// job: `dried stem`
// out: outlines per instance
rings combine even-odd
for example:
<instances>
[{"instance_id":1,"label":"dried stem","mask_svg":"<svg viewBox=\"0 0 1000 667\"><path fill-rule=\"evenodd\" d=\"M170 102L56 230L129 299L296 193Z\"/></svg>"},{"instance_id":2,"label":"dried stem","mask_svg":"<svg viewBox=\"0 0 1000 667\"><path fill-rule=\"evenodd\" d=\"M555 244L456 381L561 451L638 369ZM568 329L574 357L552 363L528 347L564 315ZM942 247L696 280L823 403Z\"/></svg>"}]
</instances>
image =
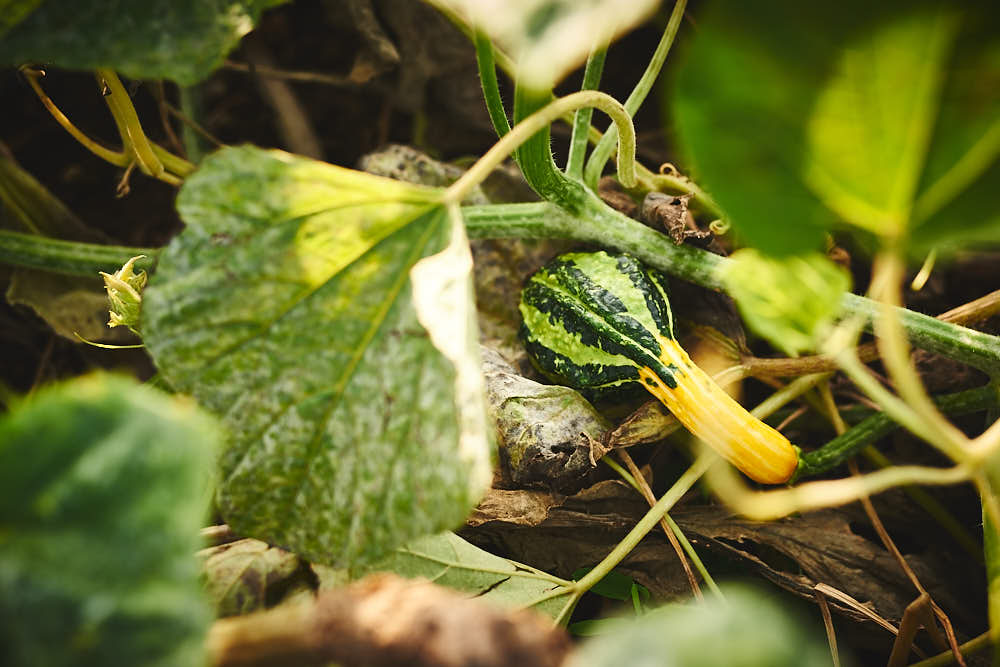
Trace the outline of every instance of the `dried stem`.
<instances>
[{"instance_id":1,"label":"dried stem","mask_svg":"<svg viewBox=\"0 0 1000 667\"><path fill-rule=\"evenodd\" d=\"M686 555L677 537L671 529L666 520L667 513L660 521L661 526L682 565L693 593L698 600L703 600L704 598ZM656 503L656 499L649 485L631 457L625 449L620 449L616 453L628 470L636 484L636 488L652 508Z\"/></svg>"}]
</instances>

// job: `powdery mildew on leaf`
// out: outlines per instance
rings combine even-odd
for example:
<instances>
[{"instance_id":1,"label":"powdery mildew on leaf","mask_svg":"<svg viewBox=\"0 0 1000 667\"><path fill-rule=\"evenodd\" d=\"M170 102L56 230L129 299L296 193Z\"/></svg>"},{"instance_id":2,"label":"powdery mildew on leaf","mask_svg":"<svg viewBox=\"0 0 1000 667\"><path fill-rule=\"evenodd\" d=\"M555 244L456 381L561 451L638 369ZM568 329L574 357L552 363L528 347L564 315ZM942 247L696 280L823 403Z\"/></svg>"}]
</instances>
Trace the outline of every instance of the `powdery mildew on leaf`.
<instances>
[{"instance_id":1,"label":"powdery mildew on leaf","mask_svg":"<svg viewBox=\"0 0 1000 667\"><path fill-rule=\"evenodd\" d=\"M411 538L452 527L462 521L488 483L488 448L481 421L469 413L482 407L482 389L465 381L465 394L458 396L455 350L441 354L414 309L410 269L420 260L450 246L453 222L438 201L439 191L405 184L278 152L241 147L225 149L210 157L183 187L177 206L189 227L169 245L145 294L143 331L149 351L168 380L222 416L231 436L221 459L220 510L234 529L326 564L351 565L373 559ZM459 341L475 336L469 319L443 313L433 322Z\"/></svg>"}]
</instances>

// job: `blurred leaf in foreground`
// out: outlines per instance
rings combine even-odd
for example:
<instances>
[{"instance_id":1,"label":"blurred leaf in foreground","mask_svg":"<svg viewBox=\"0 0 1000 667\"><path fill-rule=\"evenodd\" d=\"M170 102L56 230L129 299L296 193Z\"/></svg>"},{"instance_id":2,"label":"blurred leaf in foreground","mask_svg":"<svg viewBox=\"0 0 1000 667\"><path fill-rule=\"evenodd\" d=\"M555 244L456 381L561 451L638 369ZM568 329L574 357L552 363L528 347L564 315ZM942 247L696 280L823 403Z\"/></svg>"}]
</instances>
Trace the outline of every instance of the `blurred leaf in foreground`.
<instances>
[{"instance_id":1,"label":"blurred leaf in foreground","mask_svg":"<svg viewBox=\"0 0 1000 667\"><path fill-rule=\"evenodd\" d=\"M19 23L25 18L41 4L42 0L0 0L0 37L2 37L6 32Z\"/></svg>"},{"instance_id":2,"label":"blurred leaf in foreground","mask_svg":"<svg viewBox=\"0 0 1000 667\"><path fill-rule=\"evenodd\" d=\"M162 665L197 664L201 660L203 634L211 618L199 584L197 561L193 557L209 504L217 431L213 424L190 404L119 378L92 375L42 392L0 421L0 613L0 663L12 665Z\"/></svg>"},{"instance_id":3,"label":"blurred leaf in foreground","mask_svg":"<svg viewBox=\"0 0 1000 667\"><path fill-rule=\"evenodd\" d=\"M673 604L653 611L636 620L622 620L615 629L585 642L568 663L568 667L609 667L628 664L634 667L825 667L830 664L830 656L821 638L803 626L776 601L761 592L746 588L731 587L724 590L725 601L714 598L702 603Z\"/></svg>"},{"instance_id":4,"label":"blurred leaf in foreground","mask_svg":"<svg viewBox=\"0 0 1000 667\"><path fill-rule=\"evenodd\" d=\"M699 176L750 243L771 254L794 254L818 248L824 231L843 223L892 238L904 238L913 229L917 248L936 242L965 239L1000 240L1000 207L985 184L996 181L1000 148L1000 97L995 93L1000 70L1000 39L994 10L981 3L871 2L853 0L835 5L812 4L804 11L800 3L785 0L764 5L716 3L704 14L677 81L672 102L679 133Z\"/></svg>"}]
</instances>

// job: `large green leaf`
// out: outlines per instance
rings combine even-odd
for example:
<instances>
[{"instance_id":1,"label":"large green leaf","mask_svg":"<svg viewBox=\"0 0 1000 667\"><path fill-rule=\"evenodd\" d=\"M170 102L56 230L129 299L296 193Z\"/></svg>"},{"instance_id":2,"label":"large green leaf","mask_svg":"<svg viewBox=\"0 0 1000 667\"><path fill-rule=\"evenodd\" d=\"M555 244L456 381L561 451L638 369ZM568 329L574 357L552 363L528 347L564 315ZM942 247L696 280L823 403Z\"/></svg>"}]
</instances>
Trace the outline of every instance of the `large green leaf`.
<instances>
[{"instance_id":1,"label":"large green leaf","mask_svg":"<svg viewBox=\"0 0 1000 667\"><path fill-rule=\"evenodd\" d=\"M199 664L202 639L211 615L201 593L195 553L209 504L217 430L193 405L119 378L93 376L47 390L0 421L0 663L10 665L162 665Z\"/></svg>"},{"instance_id":2,"label":"large green leaf","mask_svg":"<svg viewBox=\"0 0 1000 667\"><path fill-rule=\"evenodd\" d=\"M147 0L143 2L108 2L104 0L42 0L39 6L10 29L0 41L0 64L39 62L72 69L113 68L132 78L169 78L186 85L195 83L209 74L244 35L252 29L263 9L280 3L285 0Z\"/></svg>"},{"instance_id":3,"label":"large green leaf","mask_svg":"<svg viewBox=\"0 0 1000 667\"><path fill-rule=\"evenodd\" d=\"M142 333L153 358L169 382L224 418L231 435L221 461L220 510L236 531L289 549L317 562L350 566L376 558L410 539L459 525L490 482L490 458L471 292L471 258L461 223L439 203L441 192L272 151L241 147L224 149L209 158L183 186L177 206L188 227L166 248L144 297Z\"/></svg>"},{"instance_id":4,"label":"large green leaf","mask_svg":"<svg viewBox=\"0 0 1000 667\"><path fill-rule=\"evenodd\" d=\"M823 232L843 222L887 236L904 236L915 224L925 223L917 235L920 241L953 237L1000 239L996 201L985 190L1000 150L1000 106L995 91L1000 38L986 6L913 2L814 4L804 11L800 3L785 0L764 5L717 3L702 18L673 93L674 120L697 173L748 240L766 252L782 254L817 249Z\"/></svg>"},{"instance_id":5,"label":"large green leaf","mask_svg":"<svg viewBox=\"0 0 1000 667\"><path fill-rule=\"evenodd\" d=\"M489 553L471 544L453 533L443 533L418 539L399 548L383 560L352 573L353 579L375 572L392 572L408 578L424 578L440 585L464 592L500 606L511 608L531 607L540 612L555 618L569 601L570 588L562 588L562 594L557 594L564 581Z\"/></svg>"},{"instance_id":6,"label":"large green leaf","mask_svg":"<svg viewBox=\"0 0 1000 667\"><path fill-rule=\"evenodd\" d=\"M563 77L583 62L595 44L606 43L634 26L654 10L658 3L654 0L632 0L625 2L609 0L431 0L431 4L441 5L468 19L513 57L517 65L518 83L539 90L548 91Z\"/></svg>"},{"instance_id":7,"label":"large green leaf","mask_svg":"<svg viewBox=\"0 0 1000 667\"><path fill-rule=\"evenodd\" d=\"M844 221L874 232L897 236L907 229L914 196L938 108L946 61L959 24L957 12L938 5L905 13L882 22L845 43L835 56L833 72L816 99L806 127L807 153L803 168L805 180L823 202Z\"/></svg>"}]
</instances>

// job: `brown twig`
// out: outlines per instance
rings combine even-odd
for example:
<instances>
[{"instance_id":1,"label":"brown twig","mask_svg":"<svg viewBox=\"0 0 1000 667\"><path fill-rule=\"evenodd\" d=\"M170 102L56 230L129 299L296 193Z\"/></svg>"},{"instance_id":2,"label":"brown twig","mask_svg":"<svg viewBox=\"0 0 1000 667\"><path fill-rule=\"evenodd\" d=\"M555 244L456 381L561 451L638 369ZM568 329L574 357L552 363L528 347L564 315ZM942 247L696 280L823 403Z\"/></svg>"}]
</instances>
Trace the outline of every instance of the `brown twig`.
<instances>
[{"instance_id":1,"label":"brown twig","mask_svg":"<svg viewBox=\"0 0 1000 667\"><path fill-rule=\"evenodd\" d=\"M1000 312L1000 289L979 298L954 308L938 316L942 321L963 325L985 320Z\"/></svg>"},{"instance_id":2,"label":"brown twig","mask_svg":"<svg viewBox=\"0 0 1000 667\"><path fill-rule=\"evenodd\" d=\"M943 626L947 642L941 638L937 628L933 623L926 624L926 628L934 641L940 644L939 648L945 648L950 647L956 661L960 666L965 667L965 663L959 648L953 627L947 615L933 600L921 583L886 530L868 496L861 496L860 501L873 527L885 547L889 551L921 596L926 595L934 615ZM852 475L860 475L855 460L850 460L848 465ZM897 652L894 646L893 654Z\"/></svg>"},{"instance_id":3,"label":"brown twig","mask_svg":"<svg viewBox=\"0 0 1000 667\"><path fill-rule=\"evenodd\" d=\"M347 77L327 74L318 72L286 70L269 66L243 63L232 61L224 61L222 68L240 72L255 74L263 77L280 79L298 82L322 84L343 87L355 87L359 84Z\"/></svg>"},{"instance_id":4,"label":"brown twig","mask_svg":"<svg viewBox=\"0 0 1000 667\"><path fill-rule=\"evenodd\" d=\"M914 644L915 637L921 626L925 628L940 639L931 609L932 602L929 595L925 592L920 594L917 599L912 602L906 607L900 624L899 633L894 641L887 667L905 667L908 655Z\"/></svg>"},{"instance_id":5,"label":"brown twig","mask_svg":"<svg viewBox=\"0 0 1000 667\"><path fill-rule=\"evenodd\" d=\"M27 394L28 396L32 395L41 384L44 379L51 356L54 348L55 338L51 336L48 339L40 357L34 378L31 386Z\"/></svg>"},{"instance_id":6,"label":"brown twig","mask_svg":"<svg viewBox=\"0 0 1000 667\"><path fill-rule=\"evenodd\" d=\"M806 413L808 409L806 406L800 406L783 420L780 424L775 427L777 431L781 432L791 423L796 419Z\"/></svg>"},{"instance_id":7,"label":"brown twig","mask_svg":"<svg viewBox=\"0 0 1000 667\"><path fill-rule=\"evenodd\" d=\"M836 600L842 604L875 622L875 623L895 636L898 636L900 630L891 623L851 596L835 588L824 583L817 583L813 588L814 592L819 592L829 598ZM922 658L926 656L917 646L913 646L913 650Z\"/></svg>"},{"instance_id":8,"label":"brown twig","mask_svg":"<svg viewBox=\"0 0 1000 667\"><path fill-rule=\"evenodd\" d=\"M685 553L677 538L674 534L665 518L660 519L660 525L678 556L689 582L693 594L699 601L704 599L696 578ZM625 449L619 449L616 453L634 479L639 490L652 508L658 502L649 485L631 457Z\"/></svg>"},{"instance_id":9,"label":"brown twig","mask_svg":"<svg viewBox=\"0 0 1000 667\"><path fill-rule=\"evenodd\" d=\"M187 158L187 154L181 141L175 132L170 119L170 109L166 97L165 85L162 81L158 81L155 87L155 96L162 126L174 150L182 157Z\"/></svg>"},{"instance_id":10,"label":"brown twig","mask_svg":"<svg viewBox=\"0 0 1000 667\"><path fill-rule=\"evenodd\" d=\"M168 112L204 138L218 147L224 146L224 143L198 123L178 109L168 104L167 106Z\"/></svg>"},{"instance_id":11,"label":"brown twig","mask_svg":"<svg viewBox=\"0 0 1000 667\"><path fill-rule=\"evenodd\" d=\"M829 646L834 667L840 667L839 654L835 630L833 624L832 617L826 597L820 590L814 588L813 593L821 612L822 617L827 636Z\"/></svg>"},{"instance_id":12,"label":"brown twig","mask_svg":"<svg viewBox=\"0 0 1000 667\"><path fill-rule=\"evenodd\" d=\"M257 82L265 100L275 111L279 133L288 149L296 153L322 160L323 156L322 144L314 130L307 113L288 84L280 79L257 76ZM251 36L243 41L243 50L254 69L261 67L273 68L272 56L265 45Z\"/></svg>"}]
</instances>

